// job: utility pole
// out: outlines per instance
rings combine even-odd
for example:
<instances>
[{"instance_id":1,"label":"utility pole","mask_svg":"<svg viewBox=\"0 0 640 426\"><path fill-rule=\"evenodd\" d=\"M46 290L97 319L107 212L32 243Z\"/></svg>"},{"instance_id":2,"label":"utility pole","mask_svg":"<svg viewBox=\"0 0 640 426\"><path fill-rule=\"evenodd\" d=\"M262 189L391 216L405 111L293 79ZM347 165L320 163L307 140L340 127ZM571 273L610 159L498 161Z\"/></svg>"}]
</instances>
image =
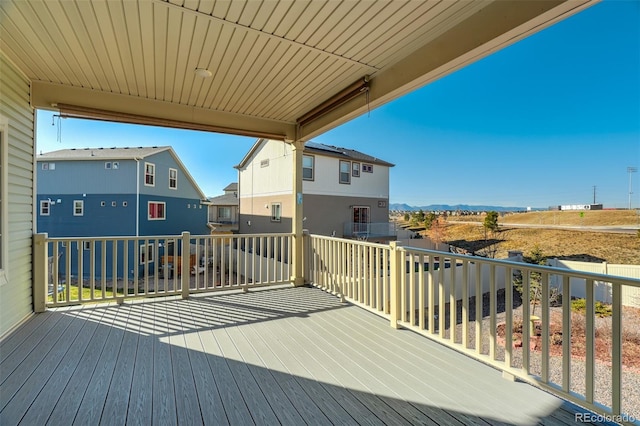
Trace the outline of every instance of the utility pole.
<instances>
[{"instance_id":1,"label":"utility pole","mask_svg":"<svg viewBox=\"0 0 640 426\"><path fill-rule=\"evenodd\" d=\"M593 189L593 203L595 206L596 202L596 187L594 184Z\"/></svg>"},{"instance_id":2,"label":"utility pole","mask_svg":"<svg viewBox=\"0 0 640 426\"><path fill-rule=\"evenodd\" d=\"M631 204L633 191L632 193L632 173L638 172L638 168L629 166L628 168L627 166L627 172L629 176L629 194L628 205L628 209L631 210Z\"/></svg>"}]
</instances>

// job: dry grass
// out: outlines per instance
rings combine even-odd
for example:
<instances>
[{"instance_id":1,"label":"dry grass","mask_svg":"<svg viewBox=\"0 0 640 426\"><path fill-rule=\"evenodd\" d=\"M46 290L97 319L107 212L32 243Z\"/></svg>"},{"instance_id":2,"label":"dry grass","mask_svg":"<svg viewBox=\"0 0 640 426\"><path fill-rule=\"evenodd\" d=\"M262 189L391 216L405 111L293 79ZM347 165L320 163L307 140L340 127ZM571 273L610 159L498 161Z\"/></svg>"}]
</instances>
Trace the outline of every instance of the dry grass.
<instances>
[{"instance_id":1,"label":"dry grass","mask_svg":"<svg viewBox=\"0 0 640 426\"><path fill-rule=\"evenodd\" d=\"M513 213L504 215L499 218L499 224L522 224L545 225L589 226L607 226L630 225L640 225L640 214L635 210L595 210L582 212L576 211L547 211L523 213ZM483 215L474 215L472 216L450 216L447 221L474 221L481 222L485 219Z\"/></svg>"},{"instance_id":2,"label":"dry grass","mask_svg":"<svg viewBox=\"0 0 640 426\"><path fill-rule=\"evenodd\" d=\"M640 239L637 234L622 234L573 230L534 228L517 228L509 227L509 223L544 225L601 226L634 225L640 218L634 210L605 210L601 211L587 211L581 219L578 212L536 212L507 215L499 218L500 231L494 236L494 240L485 240L484 228L480 225L485 216L450 217L447 221L445 242L475 252L495 252L494 258L506 258L509 250L520 250L527 256L536 245L541 249L545 257L579 261L606 262L614 264L640 264ZM477 221L479 224L467 223L455 223L459 221Z\"/></svg>"}]
</instances>

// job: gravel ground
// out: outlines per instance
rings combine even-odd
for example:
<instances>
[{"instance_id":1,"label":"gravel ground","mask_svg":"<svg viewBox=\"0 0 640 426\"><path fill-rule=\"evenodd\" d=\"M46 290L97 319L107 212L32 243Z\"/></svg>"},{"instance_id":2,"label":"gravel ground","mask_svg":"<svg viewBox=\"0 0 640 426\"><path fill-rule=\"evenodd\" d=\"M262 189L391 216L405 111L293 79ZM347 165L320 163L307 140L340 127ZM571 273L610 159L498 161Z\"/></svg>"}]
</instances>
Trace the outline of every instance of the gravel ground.
<instances>
[{"instance_id":1,"label":"gravel ground","mask_svg":"<svg viewBox=\"0 0 640 426\"><path fill-rule=\"evenodd\" d=\"M622 376L622 412L640 420L640 369L623 367ZM608 362L596 361L594 376L594 398L596 402L607 406L611 405L611 381L612 370ZM570 390L580 395L584 395L586 383L585 377L586 369L585 361L573 355L571 362L571 373ZM640 332L640 311L623 311L623 330L636 335ZM490 328L488 294L485 294L483 306L483 353L489 354ZM552 356L549 361L549 382L562 386L562 356ZM541 351L530 351L530 374L541 376ZM496 319L497 325L505 321L504 304L504 291L498 297L497 303L498 313ZM522 348L514 348L512 352L512 367L517 368L522 368ZM469 326L469 348L475 348L475 321L470 321ZM496 349L497 360L504 360L505 346L498 345ZM596 318L596 327L605 326L612 318ZM469 318L475 318L475 301L471 297ZM520 306L513 311L514 321L522 318ZM561 313L561 308L550 308L552 317ZM514 306L520 305L519 298L514 295ZM461 336L462 325L458 324L457 328L458 336ZM461 315L461 303L458 305L458 319ZM448 327L448 313L446 322ZM450 334L447 329L446 336Z\"/></svg>"}]
</instances>

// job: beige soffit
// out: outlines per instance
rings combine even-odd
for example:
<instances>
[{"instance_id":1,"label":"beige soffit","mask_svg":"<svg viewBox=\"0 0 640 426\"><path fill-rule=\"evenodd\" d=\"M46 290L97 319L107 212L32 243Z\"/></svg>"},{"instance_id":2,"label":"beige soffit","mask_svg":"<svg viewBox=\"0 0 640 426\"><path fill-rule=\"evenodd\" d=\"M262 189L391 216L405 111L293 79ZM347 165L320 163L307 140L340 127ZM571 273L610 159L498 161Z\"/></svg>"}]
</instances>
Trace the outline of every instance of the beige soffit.
<instances>
[{"instance_id":1,"label":"beige soffit","mask_svg":"<svg viewBox=\"0 0 640 426\"><path fill-rule=\"evenodd\" d=\"M67 115L144 124L196 129L283 140L306 140L433 81L594 4L598 0L510 0L448 1L226 0L95 0L4 0L0 2L0 50L32 81L31 100L33 107L58 110Z\"/></svg>"}]
</instances>

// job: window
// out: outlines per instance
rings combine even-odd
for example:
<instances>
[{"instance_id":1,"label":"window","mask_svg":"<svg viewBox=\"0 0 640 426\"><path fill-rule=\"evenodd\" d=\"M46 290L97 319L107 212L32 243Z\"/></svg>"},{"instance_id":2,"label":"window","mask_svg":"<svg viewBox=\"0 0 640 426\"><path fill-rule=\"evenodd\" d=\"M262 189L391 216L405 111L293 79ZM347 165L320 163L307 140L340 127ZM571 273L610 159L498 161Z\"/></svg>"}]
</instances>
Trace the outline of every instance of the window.
<instances>
[{"instance_id":1,"label":"window","mask_svg":"<svg viewBox=\"0 0 640 426\"><path fill-rule=\"evenodd\" d=\"M112 163L110 162L105 162L105 169L112 169Z\"/></svg>"},{"instance_id":2,"label":"window","mask_svg":"<svg viewBox=\"0 0 640 426\"><path fill-rule=\"evenodd\" d=\"M148 186L155 186L155 165L152 163L145 163L145 185Z\"/></svg>"},{"instance_id":3,"label":"window","mask_svg":"<svg viewBox=\"0 0 640 426\"><path fill-rule=\"evenodd\" d=\"M73 215L76 216L83 216L84 212L84 201L82 200L74 200L73 205Z\"/></svg>"},{"instance_id":4,"label":"window","mask_svg":"<svg viewBox=\"0 0 640 426\"><path fill-rule=\"evenodd\" d=\"M113 162L112 165L112 169L117 170L115 169L119 169L119 162Z\"/></svg>"},{"instance_id":5,"label":"window","mask_svg":"<svg viewBox=\"0 0 640 426\"><path fill-rule=\"evenodd\" d=\"M314 180L314 157L312 156L307 155L303 155L302 165L303 175L303 180Z\"/></svg>"},{"instance_id":6,"label":"window","mask_svg":"<svg viewBox=\"0 0 640 426\"><path fill-rule=\"evenodd\" d=\"M41 165L42 170L55 170L55 163L42 163L42 167Z\"/></svg>"},{"instance_id":7,"label":"window","mask_svg":"<svg viewBox=\"0 0 640 426\"><path fill-rule=\"evenodd\" d=\"M369 164L362 164L362 172L368 173L372 173L373 171L373 165Z\"/></svg>"},{"instance_id":8,"label":"window","mask_svg":"<svg viewBox=\"0 0 640 426\"><path fill-rule=\"evenodd\" d=\"M106 202L105 201L101 201L100 205L103 207L106 206Z\"/></svg>"},{"instance_id":9,"label":"window","mask_svg":"<svg viewBox=\"0 0 640 426\"><path fill-rule=\"evenodd\" d=\"M261 160L260 165L260 167L268 167L269 165L269 159L264 159L266 160Z\"/></svg>"},{"instance_id":10,"label":"window","mask_svg":"<svg viewBox=\"0 0 640 426\"><path fill-rule=\"evenodd\" d=\"M154 261L154 245L155 244L152 243L144 245L144 244L140 246L139 256L140 264L151 263L155 262Z\"/></svg>"},{"instance_id":11,"label":"window","mask_svg":"<svg viewBox=\"0 0 640 426\"><path fill-rule=\"evenodd\" d=\"M360 175L360 163L358 163L354 162L353 164L352 162L352 176L355 177L359 177Z\"/></svg>"},{"instance_id":12,"label":"window","mask_svg":"<svg viewBox=\"0 0 640 426\"><path fill-rule=\"evenodd\" d=\"M116 201L112 201L111 205L112 207L116 207L117 206L117 202Z\"/></svg>"},{"instance_id":13,"label":"window","mask_svg":"<svg viewBox=\"0 0 640 426\"><path fill-rule=\"evenodd\" d=\"M280 222L281 220L281 203L272 203L271 206L271 221L274 222Z\"/></svg>"},{"instance_id":14,"label":"window","mask_svg":"<svg viewBox=\"0 0 640 426\"><path fill-rule=\"evenodd\" d=\"M91 250L91 241L84 241L83 244L83 249L88 251Z\"/></svg>"},{"instance_id":15,"label":"window","mask_svg":"<svg viewBox=\"0 0 640 426\"><path fill-rule=\"evenodd\" d=\"M49 216L50 214L50 210L51 202L48 200L41 200L40 203L40 215L43 216Z\"/></svg>"},{"instance_id":16,"label":"window","mask_svg":"<svg viewBox=\"0 0 640 426\"><path fill-rule=\"evenodd\" d=\"M166 203L162 202L148 202L148 220L166 220L166 213L165 209Z\"/></svg>"},{"instance_id":17,"label":"window","mask_svg":"<svg viewBox=\"0 0 640 426\"><path fill-rule=\"evenodd\" d=\"M350 184L351 169L351 165L349 161L343 161L341 160L339 164L339 183L344 184Z\"/></svg>"},{"instance_id":18,"label":"window","mask_svg":"<svg viewBox=\"0 0 640 426\"><path fill-rule=\"evenodd\" d=\"M128 206L128 202L127 201L123 201L122 204L123 207L127 207Z\"/></svg>"},{"instance_id":19,"label":"window","mask_svg":"<svg viewBox=\"0 0 640 426\"><path fill-rule=\"evenodd\" d=\"M169 188L172 189L177 189L177 178L178 180L177 173L177 169L169 168Z\"/></svg>"},{"instance_id":20,"label":"window","mask_svg":"<svg viewBox=\"0 0 640 426\"><path fill-rule=\"evenodd\" d=\"M222 220L229 221L231 218L231 207L226 206L226 207L221 206L217 208L218 214L218 220Z\"/></svg>"},{"instance_id":21,"label":"window","mask_svg":"<svg viewBox=\"0 0 640 426\"><path fill-rule=\"evenodd\" d=\"M354 236L367 236L369 232L370 210L368 206L353 206L353 227L352 231Z\"/></svg>"}]
</instances>

